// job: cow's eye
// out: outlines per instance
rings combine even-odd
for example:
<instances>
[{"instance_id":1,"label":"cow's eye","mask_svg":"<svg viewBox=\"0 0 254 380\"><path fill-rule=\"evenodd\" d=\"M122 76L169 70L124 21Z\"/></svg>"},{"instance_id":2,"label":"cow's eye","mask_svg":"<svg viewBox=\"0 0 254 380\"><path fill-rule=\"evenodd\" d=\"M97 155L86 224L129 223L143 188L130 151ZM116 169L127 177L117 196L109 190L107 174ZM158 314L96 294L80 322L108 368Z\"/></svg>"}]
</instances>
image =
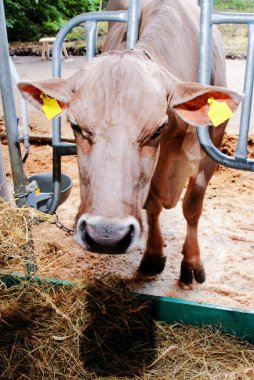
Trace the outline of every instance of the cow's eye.
<instances>
[{"instance_id":1,"label":"cow's eye","mask_svg":"<svg viewBox=\"0 0 254 380\"><path fill-rule=\"evenodd\" d=\"M73 131L80 132L81 132L81 129L78 125L74 124L71 123L71 128L72 126Z\"/></svg>"},{"instance_id":2,"label":"cow's eye","mask_svg":"<svg viewBox=\"0 0 254 380\"><path fill-rule=\"evenodd\" d=\"M84 138L90 141L91 139L91 134L82 128L77 125L78 124L72 124L71 122L71 126L73 130L76 135Z\"/></svg>"},{"instance_id":3,"label":"cow's eye","mask_svg":"<svg viewBox=\"0 0 254 380\"><path fill-rule=\"evenodd\" d=\"M152 141L159 137L162 131L164 130L168 123L167 122L165 123L158 128L151 136L149 140Z\"/></svg>"}]
</instances>

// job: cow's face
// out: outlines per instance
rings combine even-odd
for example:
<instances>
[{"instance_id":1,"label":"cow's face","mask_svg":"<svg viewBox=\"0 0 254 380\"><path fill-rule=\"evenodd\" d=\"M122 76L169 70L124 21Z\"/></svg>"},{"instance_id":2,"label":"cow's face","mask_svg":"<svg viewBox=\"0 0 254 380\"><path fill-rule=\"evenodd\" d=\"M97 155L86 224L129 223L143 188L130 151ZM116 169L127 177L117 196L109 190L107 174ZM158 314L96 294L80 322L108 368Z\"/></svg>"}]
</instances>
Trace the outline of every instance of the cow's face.
<instances>
[{"instance_id":1,"label":"cow's face","mask_svg":"<svg viewBox=\"0 0 254 380\"><path fill-rule=\"evenodd\" d=\"M212 88L193 84L186 87L152 61L148 61L141 52L109 53L86 64L85 68L69 80L57 80L31 84L24 83L19 86L22 92L38 106L42 92L57 99L63 109L67 107L67 116L74 131L77 145L81 192L81 202L76 221L76 239L87 250L110 253L123 253L139 245L142 231L141 212L147 198L151 180L159 154L160 140L168 121L168 109L171 105L186 121L198 125L208 123L207 112L208 108L207 101ZM223 94L224 98L236 105L230 96ZM193 108L193 101L196 97L198 106ZM194 108L196 116L189 120ZM213 89L212 96L216 98L218 93ZM196 108L201 110L199 116Z\"/></svg>"},{"instance_id":2,"label":"cow's face","mask_svg":"<svg viewBox=\"0 0 254 380\"><path fill-rule=\"evenodd\" d=\"M167 124L167 95L160 76L161 74L157 67L136 59L131 54L126 58L121 55L113 55L103 66L94 65L93 69L88 71L81 88L74 94L68 113L76 138L80 173L81 195L81 203L77 218L76 236L79 242L97 251L115 252L123 252L139 244L141 232L141 211L148 194L151 178L157 161L159 150L160 135Z\"/></svg>"}]
</instances>

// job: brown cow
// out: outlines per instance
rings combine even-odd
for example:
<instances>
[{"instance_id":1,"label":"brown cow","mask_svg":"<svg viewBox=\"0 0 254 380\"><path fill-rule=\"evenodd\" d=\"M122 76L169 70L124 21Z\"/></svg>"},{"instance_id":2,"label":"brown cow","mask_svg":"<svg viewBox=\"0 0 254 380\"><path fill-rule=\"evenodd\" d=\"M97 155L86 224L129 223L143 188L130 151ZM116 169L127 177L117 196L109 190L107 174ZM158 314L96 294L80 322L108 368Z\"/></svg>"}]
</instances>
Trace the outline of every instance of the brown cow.
<instances>
[{"instance_id":1,"label":"brown cow","mask_svg":"<svg viewBox=\"0 0 254 380\"><path fill-rule=\"evenodd\" d=\"M18 84L24 96L41 110L41 93L57 99L63 110L67 110L67 115L76 137L80 175L81 203L76 220L76 240L87 250L102 253L124 253L139 247L143 230L141 219L142 208L146 208L149 228L146 251L139 267L139 272L146 275L156 275L164 269L166 259L163 253L163 239L159 224L159 216L163 207L168 209L175 206L187 181L188 186L183 203L183 212L187 222L187 234L183 249L183 258L180 278L185 283L192 283L193 277L200 283L205 280L205 271L201 260L197 236L197 226L207 185L217 166L202 150L197 139L195 127L211 123L207 115L209 108L207 101L210 97L225 101L233 111L241 99L239 95L221 86L226 86L224 56L220 38L216 32L213 47L212 83L216 87L197 84L199 24L199 7L190 0L149 0L143 2L142 15L138 42L134 50L125 50L126 25L116 24L112 26L105 45L105 53L84 64L84 68L69 79L54 79ZM225 125L211 129L211 137L218 147L221 143Z\"/></svg>"}]
</instances>

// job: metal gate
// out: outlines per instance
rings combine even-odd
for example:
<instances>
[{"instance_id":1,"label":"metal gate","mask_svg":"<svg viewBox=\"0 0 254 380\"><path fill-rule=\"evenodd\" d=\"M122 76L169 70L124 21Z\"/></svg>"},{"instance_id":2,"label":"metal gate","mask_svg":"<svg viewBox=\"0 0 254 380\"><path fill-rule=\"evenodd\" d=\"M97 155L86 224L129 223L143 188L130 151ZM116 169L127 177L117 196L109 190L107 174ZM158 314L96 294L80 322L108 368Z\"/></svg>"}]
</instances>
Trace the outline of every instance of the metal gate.
<instances>
[{"instance_id":1,"label":"metal gate","mask_svg":"<svg viewBox=\"0 0 254 380\"><path fill-rule=\"evenodd\" d=\"M213 144L210 138L208 126L197 128L198 137L203 148L209 156L219 163L232 168L254 171L254 159L247 159L247 147L254 78L254 14L228 13L214 12L214 0L201 0L201 22L199 64L199 81L204 84L210 84L211 62L212 24L233 23L248 24L249 32L249 37L244 88L244 94L238 144L234 157L227 156L218 150ZM129 9L125 11L120 11L85 13L77 16L68 21L58 33L53 47L52 72L53 77L61 77L61 50L64 39L70 30L81 23L85 23L86 33L86 60L94 57L96 53L96 40L97 22L102 21L123 22L127 23L127 48L134 48L137 41L140 18L139 0L129 0ZM21 205L27 202L27 192L25 186L25 179L19 149L19 143L14 102L12 93L7 40L3 7L3 0L0 0L0 43L1 47L0 72L0 81L10 153L14 183L15 196L18 200L17 204ZM61 192L61 156L76 154L76 145L61 141L61 118L53 119L53 137L52 141L53 153L53 196L48 213L53 214L58 206Z\"/></svg>"},{"instance_id":2,"label":"metal gate","mask_svg":"<svg viewBox=\"0 0 254 380\"><path fill-rule=\"evenodd\" d=\"M244 93L241 116L237 149L234 157L227 156L218 150L213 144L210 138L208 126L197 128L199 140L203 148L208 155L220 164L233 168L244 170L254 171L254 159L247 159L247 147L249 130L254 79L254 14L242 13L232 13L214 12L214 0L200 0L201 10L200 44L199 53L199 81L204 84L210 84L211 70L212 33L212 26L215 24L223 24L227 23L244 24L248 24L248 45L246 65L244 85Z\"/></svg>"},{"instance_id":3,"label":"metal gate","mask_svg":"<svg viewBox=\"0 0 254 380\"><path fill-rule=\"evenodd\" d=\"M241 121L238 144L235 157L227 156L215 147L211 140L209 133L209 126L197 127L198 138L203 148L208 155L220 164L228 167L244 170L254 171L254 160L247 158L247 147L254 78L254 14L221 13L213 12L214 4L214 0L201 0L200 4L201 8L201 19L199 59L199 81L204 84L210 84L211 66L212 24L227 23L243 23L249 25L249 37L244 88L244 96L242 108ZM120 21L128 23L127 44L127 48L133 48L138 38L138 31L140 19L140 15L139 0L129 0L129 11L98 12L80 15L72 19L61 29L56 38L53 49L53 77L61 77L61 50L64 39L70 30L75 26L83 22L86 22L86 39L87 47L86 56L87 60L93 58L96 52L96 37L97 23L100 21ZM54 213L58 204L60 193L61 163L61 155L76 154L76 148L75 144L65 143L61 142L61 121L60 118L53 120L53 165L54 187L54 196L48 213Z\"/></svg>"}]
</instances>

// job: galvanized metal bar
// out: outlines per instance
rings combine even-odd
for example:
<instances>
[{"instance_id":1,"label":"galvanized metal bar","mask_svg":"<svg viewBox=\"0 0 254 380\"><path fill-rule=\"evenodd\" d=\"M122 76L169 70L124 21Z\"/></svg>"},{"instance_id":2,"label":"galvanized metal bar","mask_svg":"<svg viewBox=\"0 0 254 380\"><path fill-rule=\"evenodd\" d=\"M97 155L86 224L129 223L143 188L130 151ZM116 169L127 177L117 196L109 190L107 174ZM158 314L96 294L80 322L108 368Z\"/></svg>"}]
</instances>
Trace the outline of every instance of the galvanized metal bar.
<instances>
[{"instance_id":1,"label":"galvanized metal bar","mask_svg":"<svg viewBox=\"0 0 254 380\"><path fill-rule=\"evenodd\" d=\"M15 105L12 87L11 75L9 61L9 53L7 35L3 0L0 0L0 44L1 48L0 71L0 85L5 121L5 122L11 165L13 178L14 192L16 203L19 207L27 204L26 199L25 179L22 162L20 149L19 136L17 126L17 118L15 109Z\"/></svg>"},{"instance_id":2,"label":"galvanized metal bar","mask_svg":"<svg viewBox=\"0 0 254 380\"><path fill-rule=\"evenodd\" d=\"M253 14L248 14L244 16L241 14L230 14L213 13L213 0L201 0L200 44L199 63L199 82L206 84L210 84L211 72L212 30L212 25L214 22L219 23L226 22L238 23L254 22ZM208 126L197 127L197 132L200 143L205 151L209 156L220 164L233 168L244 170L254 171L254 160L246 158L246 151L245 144L247 144L248 131L247 122L252 93L251 83L246 83L246 88L249 94L245 94L245 114L242 113L242 118L245 125L241 127L239 144L240 144L238 152L235 157L231 157L224 154L218 149L216 148L211 140ZM252 81L253 69L252 62L253 36L249 44L248 56L250 54L248 66L245 81L249 80ZM244 138L246 142L240 141ZM252 31L252 26L250 26L250 30Z\"/></svg>"},{"instance_id":3,"label":"galvanized metal bar","mask_svg":"<svg viewBox=\"0 0 254 380\"><path fill-rule=\"evenodd\" d=\"M254 171L254 160L250 159L248 161L225 155L216 148L211 140L209 133L209 129L208 126L204 126L206 127L199 127L198 130L198 134L199 140L205 152L214 160L220 164L229 167L241 170Z\"/></svg>"},{"instance_id":4,"label":"galvanized metal bar","mask_svg":"<svg viewBox=\"0 0 254 380\"><path fill-rule=\"evenodd\" d=\"M30 135L29 129L28 118L27 103L25 99L20 95L21 110L22 120L22 139L24 143L26 157L28 156L30 143L29 145L29 133ZM20 83L20 78L11 58L9 58L11 73L16 83Z\"/></svg>"},{"instance_id":5,"label":"galvanized metal bar","mask_svg":"<svg viewBox=\"0 0 254 380\"><path fill-rule=\"evenodd\" d=\"M96 56L96 47L97 27L97 21L89 21L85 23L86 35L86 59L89 60Z\"/></svg>"},{"instance_id":6,"label":"galvanized metal bar","mask_svg":"<svg viewBox=\"0 0 254 380\"><path fill-rule=\"evenodd\" d=\"M200 83L205 84L210 84L211 76L211 68L212 46L212 36L211 23L211 19L213 8L213 1L208 0L201 0L200 32L200 36L199 59L199 64L198 79Z\"/></svg>"},{"instance_id":7,"label":"galvanized metal bar","mask_svg":"<svg viewBox=\"0 0 254 380\"><path fill-rule=\"evenodd\" d=\"M53 46L52 55L52 73L53 77L61 77L61 51L62 45L66 36L72 28L80 24L85 22L94 21L98 22L101 21L124 22L128 22L128 11L113 11L111 12L96 12L86 13L76 16L68 21L60 30L57 35Z\"/></svg>"},{"instance_id":8,"label":"galvanized metal bar","mask_svg":"<svg viewBox=\"0 0 254 380\"><path fill-rule=\"evenodd\" d=\"M211 19L211 23L214 24L223 24L228 23L243 24L247 24L254 23L254 14L252 13L243 13L217 12L213 12Z\"/></svg>"},{"instance_id":9,"label":"galvanized metal bar","mask_svg":"<svg viewBox=\"0 0 254 380\"><path fill-rule=\"evenodd\" d=\"M76 144L72 143L62 142L61 143L57 145L54 147L57 153L58 154L62 156L72 155L76 155L77 153L77 151Z\"/></svg>"},{"instance_id":10,"label":"galvanized metal bar","mask_svg":"<svg viewBox=\"0 0 254 380\"><path fill-rule=\"evenodd\" d=\"M249 24L248 29L249 33L248 34L248 45L246 65L245 73L244 86L244 96L242 105L240 125L239 135L237 148L236 150L235 157L241 159L247 159L248 152L247 148L250 123L251 112L252 98L253 94L254 74L254 24Z\"/></svg>"},{"instance_id":11,"label":"galvanized metal bar","mask_svg":"<svg viewBox=\"0 0 254 380\"><path fill-rule=\"evenodd\" d=\"M138 0L129 0L128 11L128 18L127 37L127 41L126 45L127 49L133 49L135 46L138 40L138 36L140 20L140 16L141 12L140 7L140 1Z\"/></svg>"},{"instance_id":12,"label":"galvanized metal bar","mask_svg":"<svg viewBox=\"0 0 254 380\"><path fill-rule=\"evenodd\" d=\"M10 196L7 182L6 178L6 174L4 164L2 150L1 138L0 140L0 198L1 198L8 202L10 201Z\"/></svg>"}]
</instances>

